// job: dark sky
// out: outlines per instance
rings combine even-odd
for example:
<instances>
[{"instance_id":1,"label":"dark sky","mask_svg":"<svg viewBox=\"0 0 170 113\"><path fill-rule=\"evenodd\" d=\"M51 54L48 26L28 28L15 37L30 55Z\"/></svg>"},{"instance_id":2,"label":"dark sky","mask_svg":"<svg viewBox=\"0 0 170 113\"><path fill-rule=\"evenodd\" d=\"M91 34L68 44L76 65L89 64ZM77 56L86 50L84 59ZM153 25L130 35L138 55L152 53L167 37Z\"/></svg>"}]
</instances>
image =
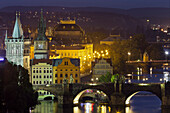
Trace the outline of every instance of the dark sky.
<instances>
[{"instance_id":1,"label":"dark sky","mask_svg":"<svg viewBox=\"0 0 170 113\"><path fill-rule=\"evenodd\" d=\"M91 6L102 7L119 8L127 9L130 8L148 7L170 7L170 0L0 0L0 8L7 6L20 5L25 6L23 5L32 6L52 6L68 6L75 7L73 6L80 7Z\"/></svg>"}]
</instances>

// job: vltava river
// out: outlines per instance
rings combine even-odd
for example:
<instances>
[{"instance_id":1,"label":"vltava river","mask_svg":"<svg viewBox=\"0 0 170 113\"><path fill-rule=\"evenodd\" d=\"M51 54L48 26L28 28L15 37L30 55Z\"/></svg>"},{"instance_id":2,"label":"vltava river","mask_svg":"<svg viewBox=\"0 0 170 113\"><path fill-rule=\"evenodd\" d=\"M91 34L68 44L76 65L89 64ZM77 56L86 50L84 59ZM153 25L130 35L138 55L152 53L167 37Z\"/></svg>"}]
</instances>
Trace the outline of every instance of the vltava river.
<instances>
[{"instance_id":1,"label":"vltava river","mask_svg":"<svg viewBox=\"0 0 170 113\"><path fill-rule=\"evenodd\" d=\"M138 94L133 97L132 98L130 102L131 106L130 107L126 107L124 110L111 108L111 107L104 105L101 106L101 105L86 103L80 103L82 104L78 107L74 107L73 109L69 109L65 108L66 109L57 108L57 102L51 101L41 101L41 104L36 106L36 108L30 113L164 113L166 112L162 112L161 107L161 102L158 97L157 97L154 95L144 95ZM166 113L168 113L167 111Z\"/></svg>"}]
</instances>

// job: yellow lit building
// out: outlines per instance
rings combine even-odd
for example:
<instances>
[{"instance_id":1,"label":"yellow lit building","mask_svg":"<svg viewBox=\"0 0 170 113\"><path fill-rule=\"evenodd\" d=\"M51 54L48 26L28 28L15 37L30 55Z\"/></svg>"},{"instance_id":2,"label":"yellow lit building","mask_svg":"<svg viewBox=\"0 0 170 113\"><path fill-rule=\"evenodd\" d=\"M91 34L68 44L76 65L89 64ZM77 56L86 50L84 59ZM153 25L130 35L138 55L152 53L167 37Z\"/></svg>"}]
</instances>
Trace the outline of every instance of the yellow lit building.
<instances>
[{"instance_id":1,"label":"yellow lit building","mask_svg":"<svg viewBox=\"0 0 170 113\"><path fill-rule=\"evenodd\" d=\"M93 59L93 44L79 44L81 45L73 46L51 46L50 49L50 53L56 53L57 56L53 55L49 56L50 59L63 58L67 57L70 58L79 58L80 60L80 67L81 71L83 69L82 66L85 65L91 66L91 62Z\"/></svg>"},{"instance_id":2,"label":"yellow lit building","mask_svg":"<svg viewBox=\"0 0 170 113\"><path fill-rule=\"evenodd\" d=\"M71 78L73 78L73 83L80 83L80 60L78 59L62 58L64 59L54 59L53 62L53 81L54 85L56 83L60 84L58 83L63 83L64 78L66 78L68 81L69 84L71 82Z\"/></svg>"}]
</instances>

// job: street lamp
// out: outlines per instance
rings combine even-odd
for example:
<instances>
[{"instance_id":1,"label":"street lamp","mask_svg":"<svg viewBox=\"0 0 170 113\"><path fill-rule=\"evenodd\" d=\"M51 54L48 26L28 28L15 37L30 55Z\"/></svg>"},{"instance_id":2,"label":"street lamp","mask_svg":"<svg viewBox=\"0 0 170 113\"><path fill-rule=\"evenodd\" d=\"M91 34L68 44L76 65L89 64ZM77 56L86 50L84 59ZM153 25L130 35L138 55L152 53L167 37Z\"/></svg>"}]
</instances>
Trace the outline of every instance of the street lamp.
<instances>
[{"instance_id":1,"label":"street lamp","mask_svg":"<svg viewBox=\"0 0 170 113\"><path fill-rule=\"evenodd\" d=\"M165 50L166 60L168 60L168 57L169 53L170 52L166 51Z\"/></svg>"},{"instance_id":2,"label":"street lamp","mask_svg":"<svg viewBox=\"0 0 170 113\"><path fill-rule=\"evenodd\" d=\"M130 61L131 52L128 52L128 61Z\"/></svg>"}]
</instances>

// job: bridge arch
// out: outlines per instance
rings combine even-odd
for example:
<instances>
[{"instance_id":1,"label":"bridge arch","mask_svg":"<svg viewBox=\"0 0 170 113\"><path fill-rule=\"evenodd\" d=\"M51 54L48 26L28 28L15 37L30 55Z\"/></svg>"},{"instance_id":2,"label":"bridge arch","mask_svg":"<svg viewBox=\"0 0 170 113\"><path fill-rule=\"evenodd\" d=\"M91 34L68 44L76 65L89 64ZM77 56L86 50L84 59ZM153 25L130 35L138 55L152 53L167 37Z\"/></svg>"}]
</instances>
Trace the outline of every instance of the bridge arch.
<instances>
[{"instance_id":1,"label":"bridge arch","mask_svg":"<svg viewBox=\"0 0 170 113\"><path fill-rule=\"evenodd\" d=\"M80 97L84 94L82 93L84 93L88 90L93 90L102 91L105 97L106 95L108 99L110 99L108 94L106 94L103 90L94 88L86 88L88 89L83 89L76 93L73 98L73 104L78 104L79 102Z\"/></svg>"},{"instance_id":2,"label":"bridge arch","mask_svg":"<svg viewBox=\"0 0 170 113\"><path fill-rule=\"evenodd\" d=\"M130 106L130 101L132 98L133 97L138 93L141 92L145 92L143 91L151 93L154 95L161 101L163 99L158 95L156 95L158 94L152 91L145 90L139 91L141 90L135 92L131 92L131 95L127 95L125 99L125 104L126 106Z\"/></svg>"},{"instance_id":3,"label":"bridge arch","mask_svg":"<svg viewBox=\"0 0 170 113\"><path fill-rule=\"evenodd\" d=\"M54 99L55 95L50 91L42 89L40 89L35 91L39 92L38 93L38 99L41 100L45 100L45 98L52 97L50 98Z\"/></svg>"}]
</instances>

